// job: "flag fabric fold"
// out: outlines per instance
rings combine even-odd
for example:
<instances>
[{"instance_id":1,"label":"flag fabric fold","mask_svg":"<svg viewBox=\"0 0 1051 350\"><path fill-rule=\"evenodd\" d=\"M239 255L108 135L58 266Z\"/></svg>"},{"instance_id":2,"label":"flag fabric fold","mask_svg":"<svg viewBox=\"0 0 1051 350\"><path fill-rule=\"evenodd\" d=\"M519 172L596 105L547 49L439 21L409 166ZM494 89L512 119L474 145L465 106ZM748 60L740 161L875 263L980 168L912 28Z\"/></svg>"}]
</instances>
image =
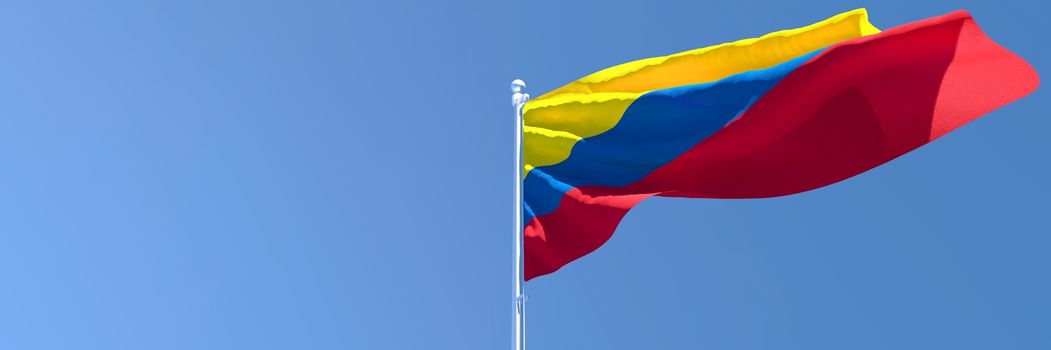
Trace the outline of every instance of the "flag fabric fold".
<instances>
[{"instance_id":1,"label":"flag fabric fold","mask_svg":"<svg viewBox=\"0 0 1051 350\"><path fill-rule=\"evenodd\" d=\"M1027 63L986 36L967 12L960 11L879 32L869 21L864 9L844 13L806 27L772 33L764 36L620 65L589 75L526 103L523 116L525 276L527 280L552 272L598 248L610 238L626 211L650 196L709 198L756 198L780 196L811 190L849 178L900 156L1035 90L1040 79Z\"/></svg>"}]
</instances>

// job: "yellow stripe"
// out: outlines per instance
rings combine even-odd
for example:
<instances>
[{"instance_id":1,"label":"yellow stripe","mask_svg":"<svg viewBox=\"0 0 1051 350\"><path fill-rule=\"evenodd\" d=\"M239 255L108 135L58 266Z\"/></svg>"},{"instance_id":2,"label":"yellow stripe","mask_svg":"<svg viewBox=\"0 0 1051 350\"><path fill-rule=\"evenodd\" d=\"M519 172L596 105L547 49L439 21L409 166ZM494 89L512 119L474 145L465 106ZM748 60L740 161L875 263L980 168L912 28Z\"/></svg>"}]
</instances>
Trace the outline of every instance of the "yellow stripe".
<instances>
[{"instance_id":1,"label":"yellow stripe","mask_svg":"<svg viewBox=\"0 0 1051 350\"><path fill-rule=\"evenodd\" d=\"M601 70L541 96L527 103L524 109L524 160L526 173L534 167L556 164L567 159L574 144L581 139L605 132L617 124L627 107L637 98L648 91L714 81L739 73L770 67L839 42L877 33L878 29L868 22L866 9L858 9L837 15L825 20L805 27L775 32L756 38L746 39L669 55L639 60Z\"/></svg>"},{"instance_id":2,"label":"yellow stripe","mask_svg":"<svg viewBox=\"0 0 1051 350\"><path fill-rule=\"evenodd\" d=\"M524 108L525 124L523 130L524 159L526 164L533 164L538 166L556 164L566 159L573 145L582 138L593 136L608 130L616 124L626 109L641 93L601 93L583 94L567 93L529 102ZM559 133L562 137L554 137L553 132Z\"/></svg>"}]
</instances>

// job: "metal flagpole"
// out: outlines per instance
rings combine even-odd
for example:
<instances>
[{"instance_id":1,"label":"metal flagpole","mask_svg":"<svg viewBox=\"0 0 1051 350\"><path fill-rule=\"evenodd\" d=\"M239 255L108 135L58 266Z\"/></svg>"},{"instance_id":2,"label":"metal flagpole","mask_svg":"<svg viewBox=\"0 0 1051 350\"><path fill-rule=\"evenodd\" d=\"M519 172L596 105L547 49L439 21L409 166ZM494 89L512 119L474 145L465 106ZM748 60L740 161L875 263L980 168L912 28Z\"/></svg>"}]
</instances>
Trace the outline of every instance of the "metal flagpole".
<instances>
[{"instance_id":1,"label":"metal flagpole","mask_svg":"<svg viewBox=\"0 0 1051 350\"><path fill-rule=\"evenodd\" d=\"M514 231L514 258L513 267L514 285L513 296L514 334L514 350L525 350L525 301L523 273L523 248L522 201L522 177L523 173L522 154L522 145L523 109L524 105L529 98L528 94L524 92L525 82L516 78L511 84L512 96L512 103L515 110L515 154Z\"/></svg>"}]
</instances>

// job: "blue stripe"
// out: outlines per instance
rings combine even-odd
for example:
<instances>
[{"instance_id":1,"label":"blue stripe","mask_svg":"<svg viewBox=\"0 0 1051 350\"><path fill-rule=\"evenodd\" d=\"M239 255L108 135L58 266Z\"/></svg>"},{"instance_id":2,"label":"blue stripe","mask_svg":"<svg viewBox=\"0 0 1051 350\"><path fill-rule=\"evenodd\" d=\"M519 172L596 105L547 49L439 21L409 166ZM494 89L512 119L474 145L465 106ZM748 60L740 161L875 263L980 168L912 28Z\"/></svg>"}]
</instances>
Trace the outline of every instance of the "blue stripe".
<instances>
[{"instance_id":1,"label":"blue stripe","mask_svg":"<svg viewBox=\"0 0 1051 350\"><path fill-rule=\"evenodd\" d=\"M529 201L525 201L522 207L523 215L523 219L521 223L522 226L521 229L524 229L536 216L529 205Z\"/></svg>"},{"instance_id":2,"label":"blue stripe","mask_svg":"<svg viewBox=\"0 0 1051 350\"><path fill-rule=\"evenodd\" d=\"M523 194L525 202L529 205L534 214L539 213L541 215L552 212L560 205L561 200L565 193L574 187L557 180L547 174L541 168L534 168L524 180L523 189Z\"/></svg>"}]
</instances>

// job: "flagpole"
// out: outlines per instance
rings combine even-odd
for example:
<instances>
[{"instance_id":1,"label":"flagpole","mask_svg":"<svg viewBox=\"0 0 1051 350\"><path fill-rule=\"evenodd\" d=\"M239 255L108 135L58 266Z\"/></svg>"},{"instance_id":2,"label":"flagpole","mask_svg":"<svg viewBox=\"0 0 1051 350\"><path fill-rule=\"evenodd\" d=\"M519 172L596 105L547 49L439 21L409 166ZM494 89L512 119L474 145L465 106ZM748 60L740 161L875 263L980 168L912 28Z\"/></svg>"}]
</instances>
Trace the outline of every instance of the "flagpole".
<instances>
[{"instance_id":1,"label":"flagpole","mask_svg":"<svg viewBox=\"0 0 1051 350\"><path fill-rule=\"evenodd\" d=\"M525 82L516 78L511 84L512 96L512 103L515 110L515 167L514 218L514 249L513 276L514 280L513 301L514 329L514 350L525 350L525 301L523 271L522 267L523 261L523 233L522 216L523 212L522 203L522 178L523 174L522 153L522 147L523 107L530 96L524 92Z\"/></svg>"}]
</instances>

